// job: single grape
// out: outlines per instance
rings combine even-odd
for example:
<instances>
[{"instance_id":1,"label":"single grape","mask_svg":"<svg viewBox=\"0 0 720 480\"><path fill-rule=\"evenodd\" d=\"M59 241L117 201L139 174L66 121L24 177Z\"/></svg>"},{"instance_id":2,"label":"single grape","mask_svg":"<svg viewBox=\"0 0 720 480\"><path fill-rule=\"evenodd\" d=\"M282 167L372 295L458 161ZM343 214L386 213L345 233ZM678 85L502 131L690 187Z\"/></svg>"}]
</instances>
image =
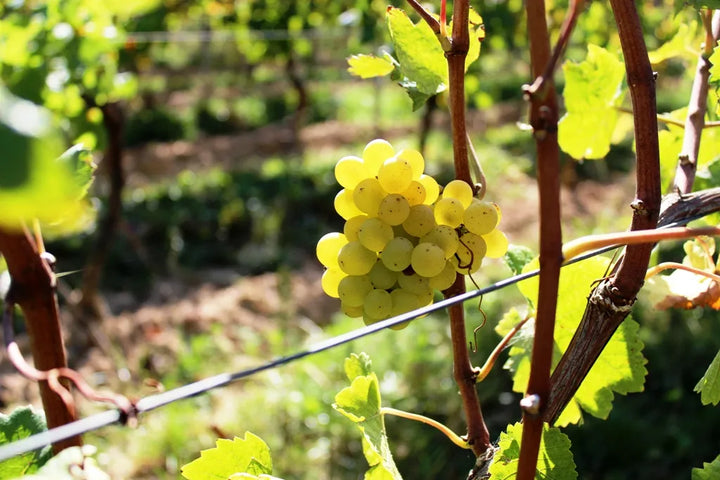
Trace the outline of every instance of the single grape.
<instances>
[{"instance_id":1,"label":"single grape","mask_svg":"<svg viewBox=\"0 0 720 480\"><path fill-rule=\"evenodd\" d=\"M365 297L363 305L364 315L371 319L380 320L385 319L390 317L392 312L392 299L390 293L381 289L372 289Z\"/></svg>"},{"instance_id":2,"label":"single grape","mask_svg":"<svg viewBox=\"0 0 720 480\"><path fill-rule=\"evenodd\" d=\"M483 201L475 200L465 211L463 219L463 223L469 231L478 235L484 235L490 233L497 225L498 220L497 211L492 203Z\"/></svg>"},{"instance_id":3,"label":"single grape","mask_svg":"<svg viewBox=\"0 0 720 480\"><path fill-rule=\"evenodd\" d=\"M408 218L401 224L406 232L416 237L421 237L429 233L436 226L433 210L429 205L415 205L410 208Z\"/></svg>"},{"instance_id":4,"label":"single grape","mask_svg":"<svg viewBox=\"0 0 720 480\"><path fill-rule=\"evenodd\" d=\"M380 289L388 290L394 287L397 281L398 272L389 270L380 259L378 260L369 273L369 277L373 286Z\"/></svg>"},{"instance_id":5,"label":"single grape","mask_svg":"<svg viewBox=\"0 0 720 480\"><path fill-rule=\"evenodd\" d=\"M429 289L429 290L423 293L417 295L419 304L419 308L421 308L430 305L434 302L434 293L432 289Z\"/></svg>"},{"instance_id":6,"label":"single grape","mask_svg":"<svg viewBox=\"0 0 720 480\"><path fill-rule=\"evenodd\" d=\"M352 307L362 306L365 298L366 294L372 290L372 285L368 276L364 275L359 276L346 276L339 282L338 289L339 298L343 304Z\"/></svg>"},{"instance_id":7,"label":"single grape","mask_svg":"<svg viewBox=\"0 0 720 480\"><path fill-rule=\"evenodd\" d=\"M486 241L487 248L486 255L489 258L501 258L507 251L509 243L505 234L499 230L495 229L481 237Z\"/></svg>"},{"instance_id":8,"label":"single grape","mask_svg":"<svg viewBox=\"0 0 720 480\"><path fill-rule=\"evenodd\" d=\"M338 262L340 269L349 275L363 275L367 274L375 263L377 258L377 254L366 248L358 241L354 241L348 243L342 247L338 255Z\"/></svg>"},{"instance_id":9,"label":"single grape","mask_svg":"<svg viewBox=\"0 0 720 480\"><path fill-rule=\"evenodd\" d=\"M410 206L418 205L424 203L426 197L426 193L425 188L419 181L413 180L410 184L408 188L401 193L407 200Z\"/></svg>"},{"instance_id":10,"label":"single grape","mask_svg":"<svg viewBox=\"0 0 720 480\"><path fill-rule=\"evenodd\" d=\"M411 165L412 169L412 180L418 180L424 172L425 163L422 155L419 151L412 149L404 149L397 156L405 160Z\"/></svg>"},{"instance_id":11,"label":"single grape","mask_svg":"<svg viewBox=\"0 0 720 480\"><path fill-rule=\"evenodd\" d=\"M412 168L409 162L396 156L385 161L378 171L377 178L384 190L390 193L400 193L408 188L413 179L412 177L413 173Z\"/></svg>"},{"instance_id":12,"label":"single grape","mask_svg":"<svg viewBox=\"0 0 720 480\"><path fill-rule=\"evenodd\" d=\"M358 240L364 247L372 251L377 252L381 251L394 235L392 227L380 219L375 217L371 217L364 221L358 231Z\"/></svg>"},{"instance_id":13,"label":"single grape","mask_svg":"<svg viewBox=\"0 0 720 480\"><path fill-rule=\"evenodd\" d=\"M425 199L423 203L429 205L434 204L437 199L439 195L439 186L436 180L432 177L428 175L422 174L418 180L418 182L422 184L425 189L426 193Z\"/></svg>"},{"instance_id":14,"label":"single grape","mask_svg":"<svg viewBox=\"0 0 720 480\"><path fill-rule=\"evenodd\" d=\"M432 243L442 248L445 253L445 259L452 257L458 249L459 243L457 232L452 227L445 225L437 225L426 235L420 238L420 243L425 242Z\"/></svg>"},{"instance_id":15,"label":"single grape","mask_svg":"<svg viewBox=\"0 0 720 480\"><path fill-rule=\"evenodd\" d=\"M339 191L334 200L334 205L335 209L342 218L346 220L358 215L362 215L363 213L356 205L353 200L354 194L353 190L343 189Z\"/></svg>"},{"instance_id":16,"label":"single grape","mask_svg":"<svg viewBox=\"0 0 720 480\"><path fill-rule=\"evenodd\" d=\"M370 218L369 216L362 214L353 217L347 220L344 225L343 232L349 241L358 241L358 231L366 219Z\"/></svg>"},{"instance_id":17,"label":"single grape","mask_svg":"<svg viewBox=\"0 0 720 480\"><path fill-rule=\"evenodd\" d=\"M464 208L461 202L457 199L444 197L437 201L434 206L434 211L435 221L440 225L447 225L453 228L459 227L463 220L464 212Z\"/></svg>"},{"instance_id":18,"label":"single grape","mask_svg":"<svg viewBox=\"0 0 720 480\"><path fill-rule=\"evenodd\" d=\"M416 309L420 306L418 296L402 288L398 288L393 290L390 294L392 301L392 309L391 316L396 316Z\"/></svg>"},{"instance_id":19,"label":"single grape","mask_svg":"<svg viewBox=\"0 0 720 480\"><path fill-rule=\"evenodd\" d=\"M419 243L413 250L411 257L411 265L413 269L418 275L429 278L436 276L442 272L445 266L446 262L443 249L436 245L431 243Z\"/></svg>"},{"instance_id":20,"label":"single grape","mask_svg":"<svg viewBox=\"0 0 720 480\"><path fill-rule=\"evenodd\" d=\"M373 177L377 175L381 165L388 159L394 156L395 152L391 144L385 140L381 139L375 139L368 143L364 149L362 156L366 169L367 175Z\"/></svg>"},{"instance_id":21,"label":"single grape","mask_svg":"<svg viewBox=\"0 0 720 480\"><path fill-rule=\"evenodd\" d=\"M348 243L348 239L344 234L336 232L332 232L324 235L318 242L316 248L316 254L318 259L325 267L338 269L338 255L341 248Z\"/></svg>"},{"instance_id":22,"label":"single grape","mask_svg":"<svg viewBox=\"0 0 720 480\"><path fill-rule=\"evenodd\" d=\"M362 180L370 176L367 171L362 158L355 156L346 156L339 160L334 169L335 178L342 187L349 189L354 189L357 184Z\"/></svg>"},{"instance_id":23,"label":"single grape","mask_svg":"<svg viewBox=\"0 0 720 480\"><path fill-rule=\"evenodd\" d=\"M442 193L442 198L454 198L460 201L464 209L469 207L474 197L472 187L467 182L460 180L453 180L446 185Z\"/></svg>"},{"instance_id":24,"label":"single grape","mask_svg":"<svg viewBox=\"0 0 720 480\"><path fill-rule=\"evenodd\" d=\"M442 291L443 291L451 287L455 281L457 274L454 262L446 261L445 266L441 272L437 275L429 279L429 284L432 289Z\"/></svg>"},{"instance_id":25,"label":"single grape","mask_svg":"<svg viewBox=\"0 0 720 480\"><path fill-rule=\"evenodd\" d=\"M355 306L351 306L341 303L341 309L343 313L347 316L351 318L358 318L363 316L363 305Z\"/></svg>"},{"instance_id":26,"label":"single grape","mask_svg":"<svg viewBox=\"0 0 720 480\"><path fill-rule=\"evenodd\" d=\"M367 178L358 183L353 192L353 201L361 213L365 213L371 216L375 216L377 215L380 204L387 194L382 187L377 179L373 177L371 178Z\"/></svg>"},{"instance_id":27,"label":"single grape","mask_svg":"<svg viewBox=\"0 0 720 480\"><path fill-rule=\"evenodd\" d=\"M409 275L402 273L398 277L398 285L402 288L416 295L424 295L431 291L428 278L418 275L416 272Z\"/></svg>"},{"instance_id":28,"label":"single grape","mask_svg":"<svg viewBox=\"0 0 720 480\"><path fill-rule=\"evenodd\" d=\"M455 270L463 274L471 274L476 272L480 268L487 249L485 242L482 237L471 232L467 232L460 237L460 245L456 254L458 258L458 264Z\"/></svg>"},{"instance_id":29,"label":"single grape","mask_svg":"<svg viewBox=\"0 0 720 480\"><path fill-rule=\"evenodd\" d=\"M405 270L410 265L413 248L412 242L408 239L404 237L395 237L387 243L384 249L380 254L380 258L383 264L391 271L398 272Z\"/></svg>"},{"instance_id":30,"label":"single grape","mask_svg":"<svg viewBox=\"0 0 720 480\"><path fill-rule=\"evenodd\" d=\"M338 288L341 280L346 277L345 273L338 269L331 268L326 270L323 274L321 278L321 285L324 292L329 296L335 298L339 298Z\"/></svg>"},{"instance_id":31,"label":"single grape","mask_svg":"<svg viewBox=\"0 0 720 480\"><path fill-rule=\"evenodd\" d=\"M406 220L409 214L410 208L409 204L406 198L399 194L389 194L381 201L377 213L378 217L390 225L400 225Z\"/></svg>"}]
</instances>

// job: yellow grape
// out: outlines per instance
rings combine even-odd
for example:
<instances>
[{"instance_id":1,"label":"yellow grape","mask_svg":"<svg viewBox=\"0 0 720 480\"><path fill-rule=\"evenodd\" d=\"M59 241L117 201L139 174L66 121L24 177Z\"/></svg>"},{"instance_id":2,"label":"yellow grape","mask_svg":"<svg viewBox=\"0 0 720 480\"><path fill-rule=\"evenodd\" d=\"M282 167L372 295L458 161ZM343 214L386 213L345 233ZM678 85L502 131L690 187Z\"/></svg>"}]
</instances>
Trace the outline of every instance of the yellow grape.
<instances>
[{"instance_id":1,"label":"yellow grape","mask_svg":"<svg viewBox=\"0 0 720 480\"><path fill-rule=\"evenodd\" d=\"M390 270L395 272L399 272L404 270L410 266L413 247L412 241L404 237L395 237L387 243L384 249L380 254L380 258L383 264Z\"/></svg>"},{"instance_id":2,"label":"yellow grape","mask_svg":"<svg viewBox=\"0 0 720 480\"><path fill-rule=\"evenodd\" d=\"M398 285L402 288L416 295L424 295L431 291L428 278L419 275L415 273L408 275L402 272L398 277Z\"/></svg>"},{"instance_id":3,"label":"yellow grape","mask_svg":"<svg viewBox=\"0 0 720 480\"><path fill-rule=\"evenodd\" d=\"M459 243L457 232L453 228L446 225L437 225L426 235L420 238L420 242L427 242L435 244L442 248L445 253L445 259L452 257L458 249Z\"/></svg>"},{"instance_id":4,"label":"yellow grape","mask_svg":"<svg viewBox=\"0 0 720 480\"><path fill-rule=\"evenodd\" d=\"M352 190L342 189L336 196L334 200L334 205L335 209L342 218L346 220L355 216L364 214L356 205L353 199L354 193Z\"/></svg>"},{"instance_id":5,"label":"yellow grape","mask_svg":"<svg viewBox=\"0 0 720 480\"><path fill-rule=\"evenodd\" d=\"M422 184L425 189L426 193L425 199L423 203L429 205L434 204L437 199L439 195L439 186L436 180L432 177L428 175L422 174L418 180L419 183Z\"/></svg>"},{"instance_id":6,"label":"yellow grape","mask_svg":"<svg viewBox=\"0 0 720 480\"><path fill-rule=\"evenodd\" d=\"M495 229L481 237L486 241L487 248L486 255L489 258L501 258L507 251L509 243L505 234L499 230Z\"/></svg>"},{"instance_id":7,"label":"yellow grape","mask_svg":"<svg viewBox=\"0 0 720 480\"><path fill-rule=\"evenodd\" d=\"M387 194L382 187L377 179L373 177L362 180L356 187L353 192L353 201L361 213L365 213L371 216L375 216L377 215L380 204Z\"/></svg>"},{"instance_id":8,"label":"yellow grape","mask_svg":"<svg viewBox=\"0 0 720 480\"><path fill-rule=\"evenodd\" d=\"M497 226L498 220L497 210L492 203L483 201L475 200L464 212L463 222L465 226L469 231L478 235L484 235L489 233Z\"/></svg>"},{"instance_id":9,"label":"yellow grape","mask_svg":"<svg viewBox=\"0 0 720 480\"><path fill-rule=\"evenodd\" d=\"M364 275L368 273L376 261L377 257L376 253L367 249L358 241L354 241L348 243L342 247L338 255L338 262L340 269L349 275Z\"/></svg>"},{"instance_id":10,"label":"yellow grape","mask_svg":"<svg viewBox=\"0 0 720 480\"><path fill-rule=\"evenodd\" d=\"M411 257L411 265L414 271L420 276L430 278L440 274L444 269L446 262L443 249L436 245L431 243L419 243L413 250Z\"/></svg>"},{"instance_id":11,"label":"yellow grape","mask_svg":"<svg viewBox=\"0 0 720 480\"><path fill-rule=\"evenodd\" d=\"M434 211L435 221L440 225L447 225L453 228L456 228L460 226L463 220L464 212L464 208L462 204L459 200L454 198L444 197L437 201L434 206Z\"/></svg>"},{"instance_id":12,"label":"yellow grape","mask_svg":"<svg viewBox=\"0 0 720 480\"><path fill-rule=\"evenodd\" d=\"M453 180L446 185L442 193L442 198L453 198L459 200L463 207L467 209L470 205L474 196L472 188L467 182L460 180Z\"/></svg>"},{"instance_id":13,"label":"yellow grape","mask_svg":"<svg viewBox=\"0 0 720 480\"><path fill-rule=\"evenodd\" d=\"M324 292L329 296L335 298L339 298L338 288L341 280L346 277L345 273L338 269L331 268L326 270L323 274L321 278L321 285Z\"/></svg>"},{"instance_id":14,"label":"yellow grape","mask_svg":"<svg viewBox=\"0 0 720 480\"><path fill-rule=\"evenodd\" d=\"M377 175L381 165L388 159L394 156L395 152L391 144L385 140L381 139L375 139L368 143L364 149L362 156L368 175L373 177Z\"/></svg>"},{"instance_id":15,"label":"yellow grape","mask_svg":"<svg viewBox=\"0 0 720 480\"><path fill-rule=\"evenodd\" d=\"M376 288L388 290L394 287L397 281L398 272L389 270L381 260L378 260L371 270L368 275L373 286Z\"/></svg>"},{"instance_id":16,"label":"yellow grape","mask_svg":"<svg viewBox=\"0 0 720 480\"><path fill-rule=\"evenodd\" d=\"M327 268L339 268L338 261L338 253L343 246L348 243L348 239L344 234L336 232L331 232L321 237L316 246L316 254L319 261Z\"/></svg>"},{"instance_id":17,"label":"yellow grape","mask_svg":"<svg viewBox=\"0 0 720 480\"><path fill-rule=\"evenodd\" d=\"M409 204L406 198L399 194L388 194L380 203L377 213L378 217L390 225L394 226L402 224L408 217L410 210Z\"/></svg>"},{"instance_id":18,"label":"yellow grape","mask_svg":"<svg viewBox=\"0 0 720 480\"><path fill-rule=\"evenodd\" d=\"M370 176L367 172L367 170L362 158L355 156L346 156L339 160L334 169L335 178L342 187L349 189L354 189L357 184L362 180Z\"/></svg>"},{"instance_id":19,"label":"yellow grape","mask_svg":"<svg viewBox=\"0 0 720 480\"><path fill-rule=\"evenodd\" d=\"M377 178L384 190L390 193L400 193L407 189L412 181L412 168L409 162L396 156L385 161L378 171Z\"/></svg>"},{"instance_id":20,"label":"yellow grape","mask_svg":"<svg viewBox=\"0 0 720 480\"><path fill-rule=\"evenodd\" d=\"M353 217L347 220L344 225L343 232L349 241L358 241L358 231L363 223L366 219L370 218L369 216L362 214Z\"/></svg>"},{"instance_id":21,"label":"yellow grape","mask_svg":"<svg viewBox=\"0 0 720 480\"><path fill-rule=\"evenodd\" d=\"M398 288L393 290L390 294L392 302L392 307L391 316L396 316L420 308L418 296L402 288Z\"/></svg>"},{"instance_id":22,"label":"yellow grape","mask_svg":"<svg viewBox=\"0 0 720 480\"><path fill-rule=\"evenodd\" d=\"M342 303L343 304L352 307L362 306L366 294L372 290L373 288L368 276L363 275L361 276L346 276L339 282L338 289L339 297Z\"/></svg>"},{"instance_id":23,"label":"yellow grape","mask_svg":"<svg viewBox=\"0 0 720 480\"><path fill-rule=\"evenodd\" d=\"M412 171L412 180L418 180L424 172L425 163L422 155L419 151L412 149L403 149L397 156L407 161L411 165Z\"/></svg>"},{"instance_id":24,"label":"yellow grape","mask_svg":"<svg viewBox=\"0 0 720 480\"><path fill-rule=\"evenodd\" d=\"M341 303L341 309L343 313L347 316L351 318L359 318L363 316L363 305L355 306L351 306Z\"/></svg>"},{"instance_id":25,"label":"yellow grape","mask_svg":"<svg viewBox=\"0 0 720 480\"><path fill-rule=\"evenodd\" d=\"M468 232L459 237L460 244L457 251L458 263L456 269L459 273L468 274L474 273L480 268L487 249L485 242L481 236Z\"/></svg>"},{"instance_id":26,"label":"yellow grape","mask_svg":"<svg viewBox=\"0 0 720 480\"><path fill-rule=\"evenodd\" d=\"M374 289L366 294L363 305L364 316L374 320L382 320L390 317L392 312L392 299L390 295L387 291L379 289Z\"/></svg>"},{"instance_id":27,"label":"yellow grape","mask_svg":"<svg viewBox=\"0 0 720 480\"><path fill-rule=\"evenodd\" d=\"M416 237L421 237L429 233L436 226L433 210L429 205L415 205L410 207L409 214L406 220L401 224L407 233Z\"/></svg>"},{"instance_id":28,"label":"yellow grape","mask_svg":"<svg viewBox=\"0 0 720 480\"><path fill-rule=\"evenodd\" d=\"M364 221L358 231L358 240L364 247L375 252L381 251L394 235L392 227L380 219L373 217Z\"/></svg>"},{"instance_id":29,"label":"yellow grape","mask_svg":"<svg viewBox=\"0 0 720 480\"><path fill-rule=\"evenodd\" d=\"M442 291L443 291L451 287L455 281L457 274L454 262L446 261L445 266L441 272L437 275L429 279L429 284L432 289Z\"/></svg>"},{"instance_id":30,"label":"yellow grape","mask_svg":"<svg viewBox=\"0 0 720 480\"><path fill-rule=\"evenodd\" d=\"M410 206L418 205L424 203L426 197L426 193L425 188L419 181L413 180L410 184L408 188L400 194L407 199Z\"/></svg>"}]
</instances>

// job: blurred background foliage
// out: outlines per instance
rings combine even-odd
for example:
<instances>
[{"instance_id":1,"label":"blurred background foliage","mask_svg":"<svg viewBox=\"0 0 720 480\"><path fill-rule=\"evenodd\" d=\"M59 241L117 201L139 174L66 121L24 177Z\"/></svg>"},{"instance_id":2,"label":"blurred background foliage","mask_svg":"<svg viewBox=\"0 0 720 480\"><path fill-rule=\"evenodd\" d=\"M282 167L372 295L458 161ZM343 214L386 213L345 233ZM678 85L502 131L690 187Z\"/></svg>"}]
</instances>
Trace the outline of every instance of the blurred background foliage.
<instances>
[{"instance_id":1,"label":"blurred background foliage","mask_svg":"<svg viewBox=\"0 0 720 480\"><path fill-rule=\"evenodd\" d=\"M358 154L367 141L381 134L399 148L423 145L429 171L443 184L452 177L444 98L413 114L410 99L390 81L359 81L347 75L345 57L357 53L377 53L388 46L383 16L388 3L404 7L404 1L354 0L287 1L283 0L171 0L108 2L84 0L18 0L0 4L0 80L15 95L45 106L55 114L55 125L69 145L79 141L95 151L101 171L93 191L98 212L108 209L108 187L101 153L108 143L101 106L116 102L124 111L123 135L128 183L123 193L122 220L104 266L101 292L130 294L131 306L109 305L114 316L142 305L158 282L169 277L202 284L209 269L229 269L242 278L275 271L279 298L288 298L288 276L314 261L314 244L322 234L342 227L331 203L337 191L331 168L342 155ZM365 470L357 433L329 407L344 382L342 360L352 351L366 351L373 360L386 404L431 416L462 432L463 419L451 372L451 355L446 315L442 313L417 321L402 332L389 331L208 395L147 415L136 430L110 428L87 437L101 449L100 462L117 478L177 478L179 469L222 434L241 435L247 429L264 438L271 447L277 474L286 478L354 479ZM646 393L617 398L609 419L567 429L582 479L679 478L719 453L720 419L715 408L702 406L693 389L720 345L720 324L715 311L657 312L641 299L633 315L641 324L649 363ZM467 93L471 134L488 176L491 197L501 204L512 243L536 246L535 231L519 227L512 217L526 209L534 162L531 138L515 126L525 118L520 86L528 82L527 42L521 0L471 2L484 19L486 30L481 56L467 74ZM359 326L338 313L336 308L312 323L291 313L272 315L262 329L239 325L205 325L198 331L178 331L180 343L170 363L159 367L146 361L126 365L138 379L155 378L167 388L297 350L310 342ZM567 221L565 237L627 229L629 215L610 208L588 208L584 181L625 192L633 166L632 140L625 136L603 161L578 163L563 157L566 207L576 215ZM429 427L393 418L386 421L400 472L412 479L463 478L473 460ZM587 42L618 51L619 45L608 3L588 0L566 55L575 61L584 58ZM639 1L648 48L655 49L671 40L698 16L691 10L675 13L673 1ZM508 375L498 367L479 387L484 413L493 436L520 415ZM672 111L687 104L694 63L679 55L658 65L659 111ZM522 296L512 287L487 296L481 305L489 321L479 332L475 363L480 365L499 339L491 330L509 307L522 305ZM49 242L60 271L82 270L95 230ZM491 262L475 280L482 285L510 276L505 265ZM549 0L549 26L556 37L568 2ZM469 337L482 320L476 303L467 307ZM659 249L658 260L682 258L681 248L672 245ZM61 281L68 290L80 288L81 275L66 275ZM252 145L238 150L217 147L232 139ZM681 40L697 50L700 38L686 32ZM123 385L133 396L148 391ZM191 151L182 161L177 151Z\"/></svg>"}]
</instances>

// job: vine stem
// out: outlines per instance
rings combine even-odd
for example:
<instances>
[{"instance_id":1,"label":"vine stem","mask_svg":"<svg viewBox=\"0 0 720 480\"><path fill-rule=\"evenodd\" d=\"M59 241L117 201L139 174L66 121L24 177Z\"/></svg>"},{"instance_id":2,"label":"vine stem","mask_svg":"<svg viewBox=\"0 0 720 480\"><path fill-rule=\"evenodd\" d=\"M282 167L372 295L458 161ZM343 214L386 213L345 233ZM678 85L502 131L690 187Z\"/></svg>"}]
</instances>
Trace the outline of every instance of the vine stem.
<instances>
[{"instance_id":1,"label":"vine stem","mask_svg":"<svg viewBox=\"0 0 720 480\"><path fill-rule=\"evenodd\" d=\"M459 447L465 449L470 449L470 445L463 439L445 425L435 420L425 416L404 411L388 407L381 407L380 413L386 415L391 415L411 420L420 422L433 427L440 431L453 443Z\"/></svg>"},{"instance_id":2,"label":"vine stem","mask_svg":"<svg viewBox=\"0 0 720 480\"><path fill-rule=\"evenodd\" d=\"M501 353L505 349L509 343L520 330L522 327L531 317L527 316L513 327L503 338L491 353L485 363L478 372L476 382L480 382L485 379L493 367Z\"/></svg>"},{"instance_id":3,"label":"vine stem","mask_svg":"<svg viewBox=\"0 0 720 480\"><path fill-rule=\"evenodd\" d=\"M537 180L539 192L540 246L540 271L538 300L535 331L531 360L531 367L525 399L537 399L533 403L538 408L525 408L521 402L523 413L523 428L517 475L518 480L531 480L535 478L538 455L544 420L539 413L543 409L550 391L550 376L559 276L562 259L562 236L560 218L560 178L559 147L557 137L558 107L553 77L545 77L544 87L533 95L525 95L530 103L530 120L537 150ZM532 77L536 79L553 70L547 21L544 0L526 0L526 8Z\"/></svg>"},{"instance_id":4,"label":"vine stem","mask_svg":"<svg viewBox=\"0 0 720 480\"><path fill-rule=\"evenodd\" d=\"M711 279L720 285L720 275L676 262L663 262L649 269L646 274L646 279L656 275L665 270L673 269L678 270L682 270Z\"/></svg>"}]
</instances>

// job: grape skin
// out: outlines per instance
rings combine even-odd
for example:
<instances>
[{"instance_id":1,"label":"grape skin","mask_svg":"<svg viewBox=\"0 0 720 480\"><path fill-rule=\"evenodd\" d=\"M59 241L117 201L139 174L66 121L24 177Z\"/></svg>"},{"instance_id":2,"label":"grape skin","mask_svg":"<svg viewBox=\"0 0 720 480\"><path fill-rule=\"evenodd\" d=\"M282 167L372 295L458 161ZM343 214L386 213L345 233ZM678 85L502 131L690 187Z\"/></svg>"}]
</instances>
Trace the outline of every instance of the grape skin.
<instances>
[{"instance_id":1,"label":"grape skin","mask_svg":"<svg viewBox=\"0 0 720 480\"><path fill-rule=\"evenodd\" d=\"M389 318L392 312L392 299L390 293L381 289L372 289L365 297L363 304L364 315L375 321Z\"/></svg>"},{"instance_id":2,"label":"grape skin","mask_svg":"<svg viewBox=\"0 0 720 480\"><path fill-rule=\"evenodd\" d=\"M366 248L358 241L348 243L342 247L338 255L338 262L340 269L349 275L364 275L368 273L374 264L377 257L376 253L371 251Z\"/></svg>"},{"instance_id":3,"label":"grape skin","mask_svg":"<svg viewBox=\"0 0 720 480\"><path fill-rule=\"evenodd\" d=\"M338 255L341 248L348 243L348 239L344 234L336 232L331 232L321 237L316 246L316 254L318 259L325 267L338 269Z\"/></svg>"},{"instance_id":4,"label":"grape skin","mask_svg":"<svg viewBox=\"0 0 720 480\"><path fill-rule=\"evenodd\" d=\"M465 211L463 219L463 223L469 231L478 235L484 235L490 233L496 226L498 222L498 218L497 211L491 202L474 201Z\"/></svg>"},{"instance_id":5,"label":"grape skin","mask_svg":"<svg viewBox=\"0 0 720 480\"><path fill-rule=\"evenodd\" d=\"M392 227L378 218L373 217L365 220L358 231L358 241L366 248L372 251L377 252L381 251L394 235Z\"/></svg>"},{"instance_id":6,"label":"grape skin","mask_svg":"<svg viewBox=\"0 0 720 480\"><path fill-rule=\"evenodd\" d=\"M377 178L383 189L389 193L400 193L409 187L413 179L412 176L413 172L410 163L403 159L398 157L394 157L385 161L378 171Z\"/></svg>"},{"instance_id":7,"label":"grape skin","mask_svg":"<svg viewBox=\"0 0 720 480\"><path fill-rule=\"evenodd\" d=\"M411 265L413 269L418 275L429 278L433 277L441 273L445 266L446 262L443 249L436 245L431 243L419 243L413 250L411 258Z\"/></svg>"},{"instance_id":8,"label":"grape skin","mask_svg":"<svg viewBox=\"0 0 720 480\"><path fill-rule=\"evenodd\" d=\"M380 204L387 194L382 187L377 179L373 177L371 178L367 178L358 183L358 184L354 191L352 196L354 203L361 213L365 213L371 216L376 216L379 208Z\"/></svg>"},{"instance_id":9,"label":"grape skin","mask_svg":"<svg viewBox=\"0 0 720 480\"><path fill-rule=\"evenodd\" d=\"M377 214L383 221L393 226L402 224L408 217L410 210L409 204L406 198L398 194L389 194L380 203Z\"/></svg>"},{"instance_id":10,"label":"grape skin","mask_svg":"<svg viewBox=\"0 0 720 480\"><path fill-rule=\"evenodd\" d=\"M408 216L402 224L405 231L411 235L419 238L429 233L436 225L433 211L431 207L427 205L415 205L410 208Z\"/></svg>"},{"instance_id":11,"label":"grape skin","mask_svg":"<svg viewBox=\"0 0 720 480\"><path fill-rule=\"evenodd\" d=\"M473 199L473 194L472 187L467 183L461 180L453 180L446 185L442 193L442 198L453 198L458 200L462 204L463 210L469 207Z\"/></svg>"},{"instance_id":12,"label":"grape skin","mask_svg":"<svg viewBox=\"0 0 720 480\"><path fill-rule=\"evenodd\" d=\"M385 161L395 155L394 149L390 143L382 139L375 139L368 143L364 149L362 156L364 162L366 166L366 170L369 176L373 177L377 175L380 167Z\"/></svg>"},{"instance_id":13,"label":"grape skin","mask_svg":"<svg viewBox=\"0 0 720 480\"><path fill-rule=\"evenodd\" d=\"M412 241L404 237L395 237L386 245L384 250L380 253L380 258L382 262L389 270L397 272L403 271L410 266L413 247Z\"/></svg>"},{"instance_id":14,"label":"grape skin","mask_svg":"<svg viewBox=\"0 0 720 480\"><path fill-rule=\"evenodd\" d=\"M339 298L343 304L351 307L355 307L363 305L364 299L367 294L373 288L368 276L362 275L360 276L345 276L339 283L338 288Z\"/></svg>"},{"instance_id":15,"label":"grape skin","mask_svg":"<svg viewBox=\"0 0 720 480\"><path fill-rule=\"evenodd\" d=\"M362 158L355 156L346 156L339 160L334 169L334 175L339 184L345 188L352 189L363 179L369 176L365 165Z\"/></svg>"}]
</instances>

